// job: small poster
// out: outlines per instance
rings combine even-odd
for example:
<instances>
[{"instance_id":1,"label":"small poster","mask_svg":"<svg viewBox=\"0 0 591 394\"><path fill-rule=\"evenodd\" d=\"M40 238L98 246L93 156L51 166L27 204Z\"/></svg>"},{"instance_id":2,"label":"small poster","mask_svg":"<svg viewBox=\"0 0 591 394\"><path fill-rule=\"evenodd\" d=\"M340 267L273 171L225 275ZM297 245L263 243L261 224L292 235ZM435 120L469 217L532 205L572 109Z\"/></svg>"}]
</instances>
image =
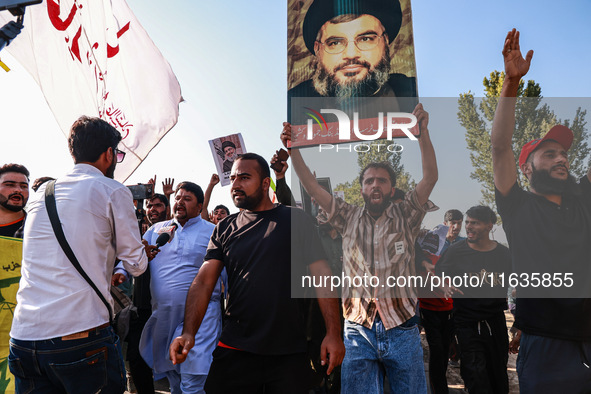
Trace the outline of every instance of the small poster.
<instances>
[{"instance_id":1,"label":"small poster","mask_svg":"<svg viewBox=\"0 0 591 394\"><path fill-rule=\"evenodd\" d=\"M225 186L230 184L230 173L235 160L239 154L247 153L241 133L237 133L226 136L217 138L209 141L210 146L216 167L220 180L220 185Z\"/></svg>"}]
</instances>

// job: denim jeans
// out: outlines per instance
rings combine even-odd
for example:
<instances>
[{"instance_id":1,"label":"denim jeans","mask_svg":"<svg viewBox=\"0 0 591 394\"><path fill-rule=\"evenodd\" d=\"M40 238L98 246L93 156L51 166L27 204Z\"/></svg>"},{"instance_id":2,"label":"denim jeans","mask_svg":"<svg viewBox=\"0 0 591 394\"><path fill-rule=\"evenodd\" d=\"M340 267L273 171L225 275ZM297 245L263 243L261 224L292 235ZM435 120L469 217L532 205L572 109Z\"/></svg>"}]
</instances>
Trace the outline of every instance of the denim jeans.
<instances>
[{"instance_id":1,"label":"denim jeans","mask_svg":"<svg viewBox=\"0 0 591 394\"><path fill-rule=\"evenodd\" d=\"M67 340L59 338L36 341L23 341L15 339L10 339L9 368L15 378L16 392L20 394L34 393L74 393L79 394L100 392L105 393L123 393L126 388L126 376L119 338L110 327L91 331L86 338Z\"/></svg>"},{"instance_id":2,"label":"denim jeans","mask_svg":"<svg viewBox=\"0 0 591 394\"><path fill-rule=\"evenodd\" d=\"M418 394L427 393L426 379L424 370L423 355L418 328L416 324L405 323L387 331L378 317L370 330L361 325L345 320L345 342L346 352L341 371L342 393L347 394L364 394L383 393L384 372L387 375L392 393L403 393Z\"/></svg>"}]
</instances>

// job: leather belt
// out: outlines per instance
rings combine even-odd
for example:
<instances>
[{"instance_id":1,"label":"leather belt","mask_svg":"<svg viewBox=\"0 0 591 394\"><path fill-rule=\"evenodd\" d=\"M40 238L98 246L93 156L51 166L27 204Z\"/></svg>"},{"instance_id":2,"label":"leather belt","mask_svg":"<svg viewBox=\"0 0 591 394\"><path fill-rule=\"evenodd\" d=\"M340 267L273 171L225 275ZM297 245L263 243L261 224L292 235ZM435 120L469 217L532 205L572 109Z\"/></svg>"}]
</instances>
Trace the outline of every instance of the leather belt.
<instances>
[{"instance_id":1,"label":"leather belt","mask_svg":"<svg viewBox=\"0 0 591 394\"><path fill-rule=\"evenodd\" d=\"M71 340L86 338L88 337L90 333L98 331L105 328L109 327L110 323L107 322L99 326L83 331L65 336L61 337L60 339L64 341Z\"/></svg>"}]
</instances>

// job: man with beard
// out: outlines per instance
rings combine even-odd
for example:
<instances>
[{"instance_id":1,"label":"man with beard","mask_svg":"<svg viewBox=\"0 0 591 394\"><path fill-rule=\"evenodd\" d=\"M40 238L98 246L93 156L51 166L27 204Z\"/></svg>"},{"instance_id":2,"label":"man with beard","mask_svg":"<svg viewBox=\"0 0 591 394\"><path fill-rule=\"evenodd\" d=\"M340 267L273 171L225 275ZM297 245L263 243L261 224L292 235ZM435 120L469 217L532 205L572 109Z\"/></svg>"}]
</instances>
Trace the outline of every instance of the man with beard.
<instances>
[{"instance_id":1,"label":"man with beard","mask_svg":"<svg viewBox=\"0 0 591 394\"><path fill-rule=\"evenodd\" d=\"M0 236L15 237L22 238L22 232L26 215L24 208L28 200L29 194L29 172L24 166L17 164L7 164L0 167Z\"/></svg>"},{"instance_id":2,"label":"man with beard","mask_svg":"<svg viewBox=\"0 0 591 394\"><path fill-rule=\"evenodd\" d=\"M224 141L222 144L222 149L225 155L225 159L223 163L223 172L230 172L232 168L233 163L236 158L237 154L236 153L236 147L234 143L230 141Z\"/></svg>"},{"instance_id":3,"label":"man with beard","mask_svg":"<svg viewBox=\"0 0 591 394\"><path fill-rule=\"evenodd\" d=\"M213 288L224 266L228 276L228 303L224 318L224 325L219 344L213 354L213 361L206 385L206 393L305 393L308 387L309 364L307 353L302 299L291 298L292 285L299 282L307 267L312 275L330 275L330 269L326 263L324 253L311 219L303 211L270 202L268 191L270 186L270 169L264 158L252 153L239 155L234 163L230 177L232 198L236 206L243 210L227 217L217 225L211 238L203 265L191 286L187 299L183 333L170 345L170 356L175 364L183 363L195 344L195 333L200 333L204 327L202 320ZM328 364L327 374L342 361L344 350L342 342L337 300L330 297L335 295L323 289L317 289L318 301L328 329L321 350L322 365Z\"/></svg>"},{"instance_id":4,"label":"man with beard","mask_svg":"<svg viewBox=\"0 0 591 394\"><path fill-rule=\"evenodd\" d=\"M173 220L156 223L144 235L144 239L154 246L160 235L166 233L174 235L169 242L150 253L150 289L152 297L152 314L144 328L140 342L140 353L148 365L153 368L155 381L166 377L169 381L172 393L202 393L212 359L212 353L218 341L221 329L221 281L218 274L212 286L213 293L205 307L206 311L202 328L193 339L197 345L188 356L187 364L173 365L168 356L168 348L173 339L182 332L187 294L192 281L201 268L209 240L214 228L213 224L202 219L200 215L204 198L204 194L200 186L191 182L181 182L177 187L173 209Z\"/></svg>"},{"instance_id":5,"label":"man with beard","mask_svg":"<svg viewBox=\"0 0 591 394\"><path fill-rule=\"evenodd\" d=\"M167 219L169 207L169 202L167 197L162 194L157 193L150 197L146 205L146 216L150 224L153 225L159 222L165 221Z\"/></svg>"},{"instance_id":6,"label":"man with beard","mask_svg":"<svg viewBox=\"0 0 591 394\"><path fill-rule=\"evenodd\" d=\"M423 170L423 178L414 189L407 193L401 202L393 203L391 199L396 190L396 174L389 163L371 163L361 171L359 179L365 206L359 207L335 198L320 186L297 149L291 150L292 164L302 184L311 197L315 199L328 215L328 221L343 237L343 274L347 277L376 276L384 286L344 287L342 295L345 324L345 345L347 350L341 373L343 393L383 393L384 372L386 373L393 392L427 393L422 351L418 327L413 321L417 297L416 290L412 287L385 286L389 277L410 277L415 275L415 245L422 220L426 213L437 208L428 199L438 177L436 157L428 132L428 114L419 103L413 112L417 119L421 133L419 140ZM281 138L285 146L291 138L291 125L285 122Z\"/></svg>"},{"instance_id":7,"label":"man with beard","mask_svg":"<svg viewBox=\"0 0 591 394\"><path fill-rule=\"evenodd\" d=\"M508 278L511 272L511 256L508 248L490 239L490 232L497 220L495 213L488 206L474 206L466 212L466 230L467 238L451 245L442 256L435 267L437 275L444 273L446 277L468 277L470 285L457 288L445 287L446 299L454 293L453 306L455 332L461 351L461 376L469 393L508 393L509 389L507 372L508 350L509 344L504 310L508 309L506 297L507 293L507 281L503 282L498 278ZM474 276L480 279L482 286L474 286Z\"/></svg>"},{"instance_id":8,"label":"man with beard","mask_svg":"<svg viewBox=\"0 0 591 394\"><path fill-rule=\"evenodd\" d=\"M120 340L110 325L110 312L87 281L82 277L60 245L50 222L45 194L48 187L54 186L54 193L59 222L54 228L61 228L74 256L104 298L112 307L113 301L109 291L115 260L120 259L128 273L140 275L147 268L147 257L140 239L131 192L120 183L112 179L116 164L124 159L124 153L116 149L122 137L115 128L103 120L83 116L73 123L68 139L69 149L75 163L73 170L55 181L44 183L31 201L24 232L22 273L11 331L9 366L14 377L17 392L80 392L81 386L88 392L124 393L125 387L125 367L122 357Z\"/></svg>"},{"instance_id":9,"label":"man with beard","mask_svg":"<svg viewBox=\"0 0 591 394\"><path fill-rule=\"evenodd\" d=\"M515 108L520 79L529 71L533 50L522 57L519 44L519 33L514 29L507 34L503 49L505 77L493 124L491 137L496 200L513 259L513 271L532 280L538 275L552 278L552 286L545 286L545 293L539 288L522 286L517 289L515 326L522 331L517 367L521 393L560 392L582 392L591 387L591 371L589 367L591 354L591 301L587 298L565 298L570 297L589 297L591 269L591 170L576 184L569 172L570 166L567 153L573 141L573 132L562 125L553 126L545 136L529 142L522 147L519 157L519 168L530 182L530 191L526 192L519 187L511 138L515 127ZM541 295L547 298L534 298Z\"/></svg>"},{"instance_id":10,"label":"man with beard","mask_svg":"<svg viewBox=\"0 0 591 394\"><path fill-rule=\"evenodd\" d=\"M344 3L336 0L315 0L308 10L303 23L303 37L307 48L314 56L312 63L313 73L312 79L305 81L289 90L288 97L416 97L416 79L399 73L390 74L392 58L389 45L397 36L402 23L402 12L399 0L358 0Z\"/></svg>"}]
</instances>

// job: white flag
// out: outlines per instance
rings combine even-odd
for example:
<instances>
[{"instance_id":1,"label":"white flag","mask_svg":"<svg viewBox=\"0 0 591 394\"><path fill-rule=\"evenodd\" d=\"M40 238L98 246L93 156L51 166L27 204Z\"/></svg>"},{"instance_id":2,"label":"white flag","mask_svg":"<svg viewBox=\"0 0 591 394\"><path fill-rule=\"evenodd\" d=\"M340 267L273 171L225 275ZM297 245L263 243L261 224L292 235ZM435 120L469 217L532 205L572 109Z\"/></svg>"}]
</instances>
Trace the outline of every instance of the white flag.
<instances>
[{"instance_id":1,"label":"white flag","mask_svg":"<svg viewBox=\"0 0 591 394\"><path fill-rule=\"evenodd\" d=\"M127 153L124 162L117 165L114 178L122 182L127 179L164 135L176 124L178 117L178 105L182 99L179 84L169 65L137 20L124 0L46 0L41 4L27 7L24 22L24 29L5 50L21 63L38 83L62 131L67 135L72 124L80 115L97 116L113 125L121 132L123 139L121 145ZM8 12L0 12L0 25L14 19Z\"/></svg>"}]
</instances>

